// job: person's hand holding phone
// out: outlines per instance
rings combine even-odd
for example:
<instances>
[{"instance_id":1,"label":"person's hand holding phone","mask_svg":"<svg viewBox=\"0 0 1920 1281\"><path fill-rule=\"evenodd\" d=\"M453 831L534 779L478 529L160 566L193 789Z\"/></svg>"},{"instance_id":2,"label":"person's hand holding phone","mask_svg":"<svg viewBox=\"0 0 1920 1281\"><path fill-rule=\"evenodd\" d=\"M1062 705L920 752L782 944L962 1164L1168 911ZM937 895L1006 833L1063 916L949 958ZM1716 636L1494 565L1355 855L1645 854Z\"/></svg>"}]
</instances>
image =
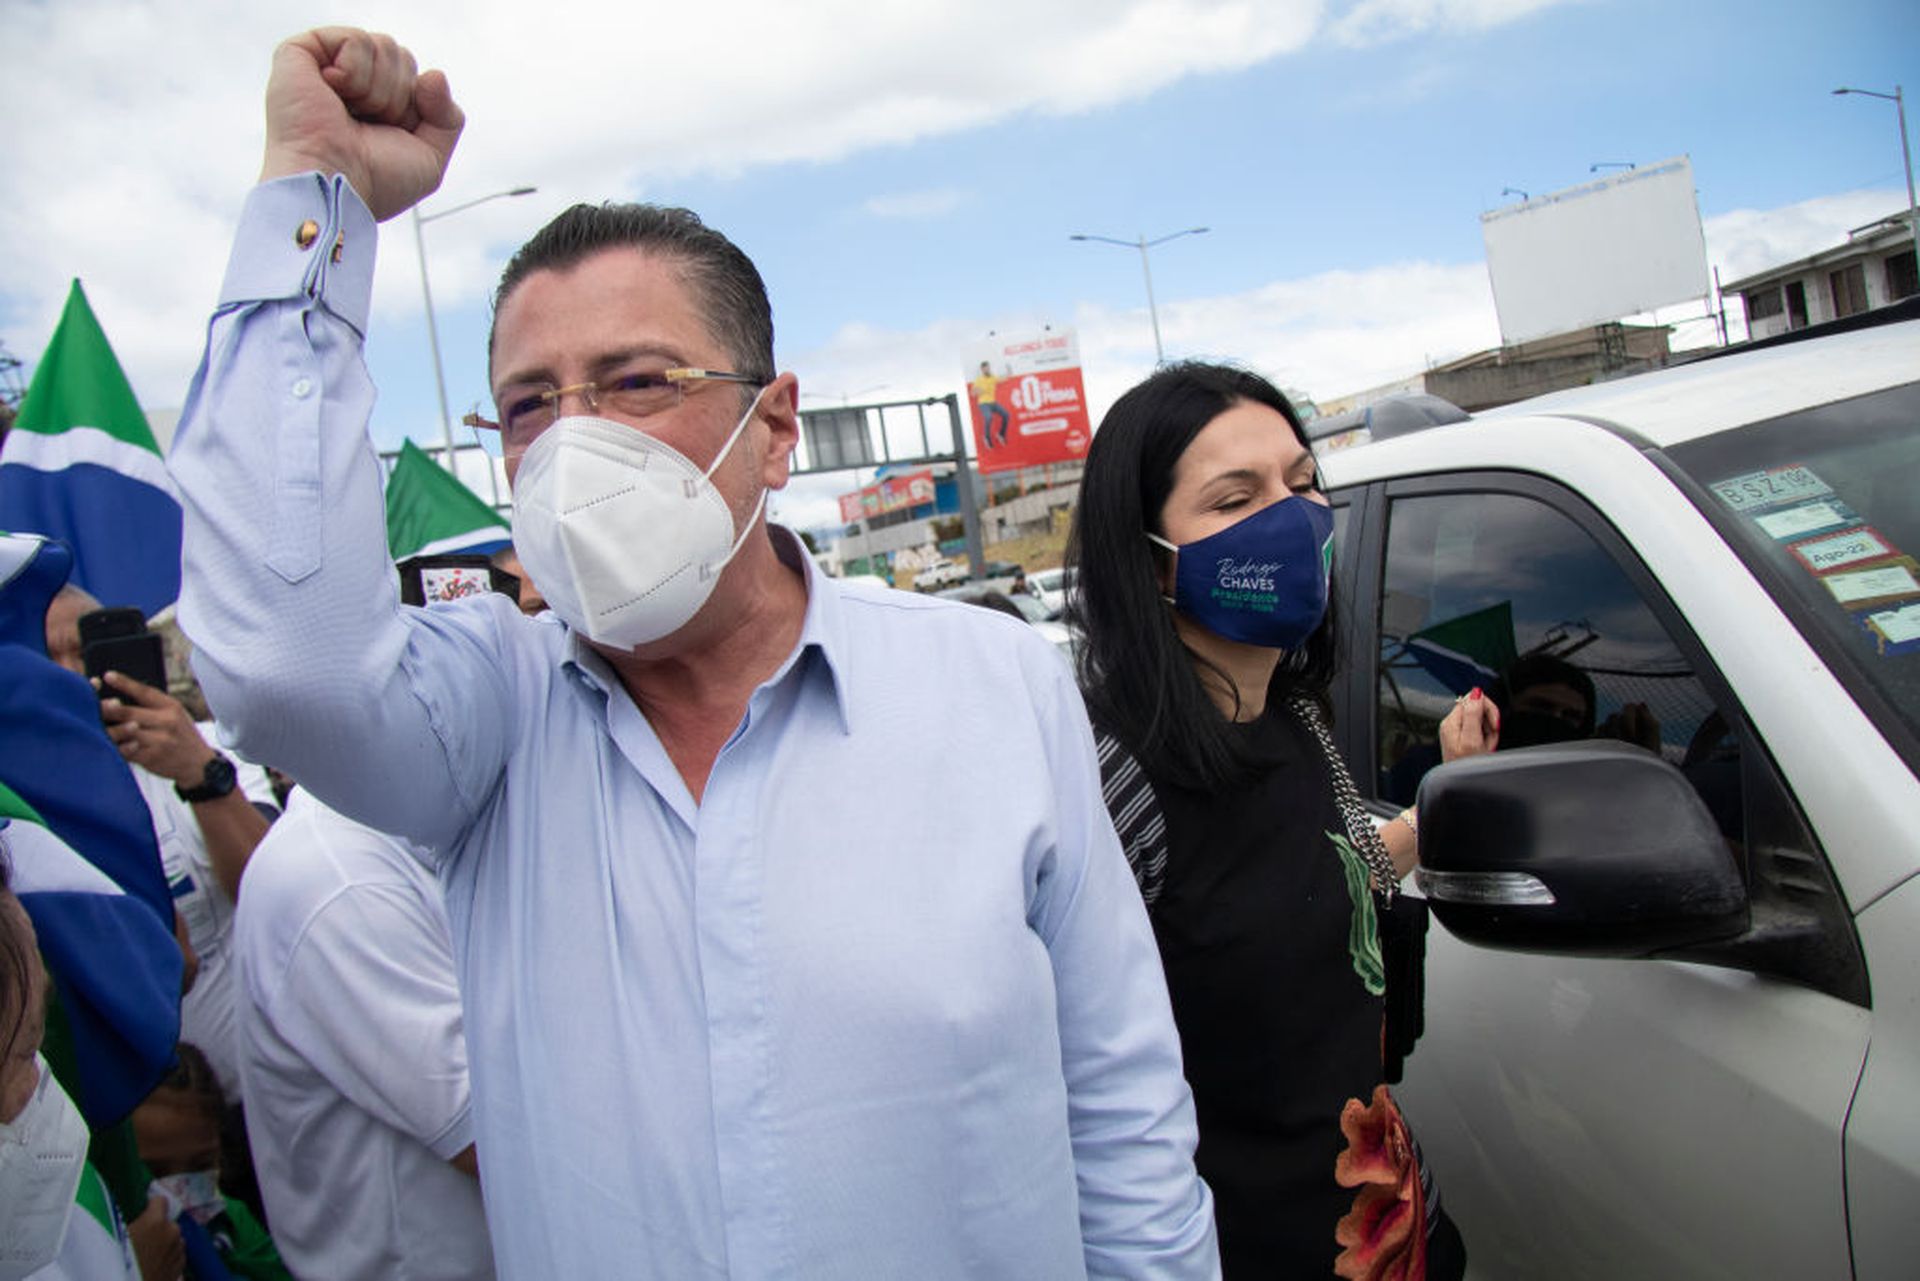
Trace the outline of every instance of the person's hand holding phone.
<instances>
[{"instance_id":1,"label":"person's hand holding phone","mask_svg":"<svg viewBox=\"0 0 1920 1281\"><path fill-rule=\"evenodd\" d=\"M207 764L218 753L206 743L183 704L163 691L115 671L108 671L95 682L102 695L101 709L107 732L125 759L184 788L200 785Z\"/></svg>"}]
</instances>

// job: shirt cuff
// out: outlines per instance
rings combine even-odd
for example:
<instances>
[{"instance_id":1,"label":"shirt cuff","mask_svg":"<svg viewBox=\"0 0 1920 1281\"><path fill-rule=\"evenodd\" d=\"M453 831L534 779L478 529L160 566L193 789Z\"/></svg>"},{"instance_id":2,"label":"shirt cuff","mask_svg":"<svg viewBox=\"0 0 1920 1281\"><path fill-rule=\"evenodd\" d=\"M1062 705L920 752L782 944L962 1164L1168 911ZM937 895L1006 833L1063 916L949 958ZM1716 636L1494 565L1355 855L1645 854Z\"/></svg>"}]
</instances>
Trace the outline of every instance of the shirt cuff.
<instances>
[{"instance_id":1,"label":"shirt cuff","mask_svg":"<svg viewBox=\"0 0 1920 1281\"><path fill-rule=\"evenodd\" d=\"M220 296L220 307L304 297L317 301L364 336L369 312L378 223L342 175L323 176L316 171L262 182L246 197Z\"/></svg>"},{"instance_id":2,"label":"shirt cuff","mask_svg":"<svg viewBox=\"0 0 1920 1281\"><path fill-rule=\"evenodd\" d=\"M423 1144L438 1158L444 1161L450 1160L475 1142L470 1105L463 1105L458 1114L439 1134L423 1140Z\"/></svg>"}]
</instances>

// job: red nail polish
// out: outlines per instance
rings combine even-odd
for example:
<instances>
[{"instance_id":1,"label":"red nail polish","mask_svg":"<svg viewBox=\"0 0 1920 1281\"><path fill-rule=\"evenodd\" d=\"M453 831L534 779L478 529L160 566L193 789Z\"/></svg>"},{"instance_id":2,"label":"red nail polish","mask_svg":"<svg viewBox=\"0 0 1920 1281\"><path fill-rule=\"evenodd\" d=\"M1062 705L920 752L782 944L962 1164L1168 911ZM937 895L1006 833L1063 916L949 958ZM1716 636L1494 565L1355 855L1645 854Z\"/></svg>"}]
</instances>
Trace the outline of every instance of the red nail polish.
<instances>
[{"instance_id":1,"label":"red nail polish","mask_svg":"<svg viewBox=\"0 0 1920 1281\"><path fill-rule=\"evenodd\" d=\"M1482 690L1478 687L1474 687L1471 691L1469 697L1472 700L1479 700L1482 696Z\"/></svg>"}]
</instances>

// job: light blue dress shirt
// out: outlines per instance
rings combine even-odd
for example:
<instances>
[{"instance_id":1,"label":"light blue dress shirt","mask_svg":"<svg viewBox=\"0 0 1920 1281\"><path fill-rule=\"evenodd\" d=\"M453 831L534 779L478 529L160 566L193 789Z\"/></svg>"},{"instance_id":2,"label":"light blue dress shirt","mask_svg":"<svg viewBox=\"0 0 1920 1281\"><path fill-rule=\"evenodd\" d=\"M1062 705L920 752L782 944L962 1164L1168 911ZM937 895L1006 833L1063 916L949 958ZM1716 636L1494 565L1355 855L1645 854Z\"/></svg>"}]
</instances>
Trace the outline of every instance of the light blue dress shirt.
<instances>
[{"instance_id":1,"label":"light blue dress shirt","mask_svg":"<svg viewBox=\"0 0 1920 1281\"><path fill-rule=\"evenodd\" d=\"M498 595L422 610L401 607L385 545L379 467L365 434L374 395L361 360L376 236L372 217L344 181L314 175L263 184L250 196L206 348L170 457L187 512L182 617L208 697L248 757L281 766L336 809L437 851L463 991L480 1162L500 1275L512 1278L1186 1278L1218 1275L1209 1194L1194 1172L1195 1120L1154 942L1103 805L1090 731L1065 664L1028 626L990 611L832 583L779 533L809 596L799 645L751 700L696 805L645 718L603 661L551 615L527 620Z\"/></svg>"}]
</instances>

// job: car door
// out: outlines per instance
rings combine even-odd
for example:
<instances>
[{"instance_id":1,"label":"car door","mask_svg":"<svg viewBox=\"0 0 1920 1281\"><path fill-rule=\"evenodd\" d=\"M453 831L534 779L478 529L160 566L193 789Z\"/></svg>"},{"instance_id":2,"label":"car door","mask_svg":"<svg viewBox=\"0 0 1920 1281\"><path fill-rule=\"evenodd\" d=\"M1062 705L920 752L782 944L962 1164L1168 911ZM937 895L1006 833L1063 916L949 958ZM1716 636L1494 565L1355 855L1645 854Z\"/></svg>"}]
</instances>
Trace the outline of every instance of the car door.
<instances>
[{"instance_id":1,"label":"car door","mask_svg":"<svg viewBox=\"0 0 1920 1281\"><path fill-rule=\"evenodd\" d=\"M1535 955L1470 947L1434 925L1427 944L1425 1029L1398 1092L1469 1246L1474 1275L1494 1277L1849 1276L1842 1132L1869 1041L1866 977L1858 941L1825 859L1729 687L1686 623L1687 602L1673 602L1615 529L1569 487L1536 475L1490 471L1385 482L1334 493L1347 512L1340 549L1353 661L1336 703L1354 776L1384 814L1412 800L1420 777L1439 760L1434 728L1456 698L1477 685L1509 705L1504 728L1515 737L1550 742L1555 734L1618 737L1664 756L1694 783L1746 874L1756 927L1726 948L1686 958L1623 960ZM1518 714L1526 692L1550 686L1546 713Z\"/></svg>"}]
</instances>

